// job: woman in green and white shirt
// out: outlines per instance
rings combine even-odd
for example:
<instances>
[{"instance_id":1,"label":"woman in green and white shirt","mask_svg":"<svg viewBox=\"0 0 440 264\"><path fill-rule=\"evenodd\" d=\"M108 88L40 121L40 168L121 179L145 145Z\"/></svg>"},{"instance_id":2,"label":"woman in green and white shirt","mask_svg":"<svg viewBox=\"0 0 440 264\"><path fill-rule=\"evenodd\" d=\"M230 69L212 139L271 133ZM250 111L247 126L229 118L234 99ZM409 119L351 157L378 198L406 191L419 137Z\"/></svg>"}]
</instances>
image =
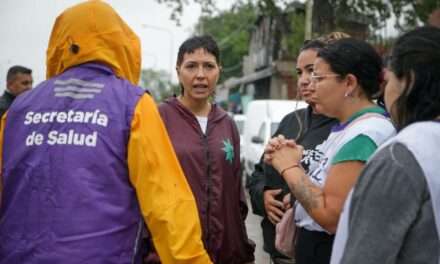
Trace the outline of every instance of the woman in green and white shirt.
<instances>
[{"instance_id":1,"label":"woman in green and white shirt","mask_svg":"<svg viewBox=\"0 0 440 264\"><path fill-rule=\"evenodd\" d=\"M340 124L335 126L326 141L318 147L324 155L315 168L309 168L310 172L308 176L299 164L303 155L301 146L290 140L286 140L282 136L272 139L266 149L266 161L276 168L285 179L297 200L295 219L296 224L299 228L299 235L296 246L296 260L298 264L315 263L313 264L329 263L333 238L342 209L345 200L366 162L378 146L394 134L395 130L385 111L373 102L374 95L379 93L382 79L382 62L380 57L370 45L363 41L348 38L336 41L320 51L314 63L314 71L312 75L313 101L317 111L327 116L337 118Z\"/></svg>"},{"instance_id":2,"label":"woman in green and white shirt","mask_svg":"<svg viewBox=\"0 0 440 264\"><path fill-rule=\"evenodd\" d=\"M438 153L440 146L440 28L422 27L411 31L398 38L393 47L386 76L385 102L399 133L381 147L372 157L359 177L351 196L345 205L339 224L332 256L332 264L374 264L378 263L397 264L438 264L440 259L440 176L440 157Z\"/></svg>"}]
</instances>

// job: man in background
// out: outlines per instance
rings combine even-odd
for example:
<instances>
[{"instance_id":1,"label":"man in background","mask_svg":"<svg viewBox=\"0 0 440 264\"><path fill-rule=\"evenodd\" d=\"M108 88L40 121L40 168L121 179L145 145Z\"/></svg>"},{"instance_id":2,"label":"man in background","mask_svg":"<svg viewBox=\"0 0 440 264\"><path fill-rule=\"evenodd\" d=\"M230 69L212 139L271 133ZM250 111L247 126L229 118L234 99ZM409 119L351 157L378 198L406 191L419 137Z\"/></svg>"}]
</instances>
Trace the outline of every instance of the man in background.
<instances>
[{"instance_id":1,"label":"man in background","mask_svg":"<svg viewBox=\"0 0 440 264\"><path fill-rule=\"evenodd\" d=\"M9 107L17 96L26 91L31 89L33 81L32 74L32 70L22 66L16 65L8 69L7 76L7 81L6 90L0 98L0 117L7 111Z\"/></svg>"}]
</instances>

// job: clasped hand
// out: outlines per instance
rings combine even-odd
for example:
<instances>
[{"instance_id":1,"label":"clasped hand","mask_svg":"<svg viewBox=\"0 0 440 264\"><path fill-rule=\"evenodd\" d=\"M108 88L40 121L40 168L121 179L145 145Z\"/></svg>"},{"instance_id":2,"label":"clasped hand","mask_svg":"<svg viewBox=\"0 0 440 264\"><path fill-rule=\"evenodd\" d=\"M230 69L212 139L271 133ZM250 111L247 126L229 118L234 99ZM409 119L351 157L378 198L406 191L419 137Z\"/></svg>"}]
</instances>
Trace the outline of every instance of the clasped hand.
<instances>
[{"instance_id":1,"label":"clasped hand","mask_svg":"<svg viewBox=\"0 0 440 264\"><path fill-rule=\"evenodd\" d=\"M269 140L269 141L265 148L264 155L264 160L267 164L271 165L279 172L286 168L295 164L299 164L302 158L303 154L303 146L299 145L293 140L286 139L283 135L279 135Z\"/></svg>"}]
</instances>

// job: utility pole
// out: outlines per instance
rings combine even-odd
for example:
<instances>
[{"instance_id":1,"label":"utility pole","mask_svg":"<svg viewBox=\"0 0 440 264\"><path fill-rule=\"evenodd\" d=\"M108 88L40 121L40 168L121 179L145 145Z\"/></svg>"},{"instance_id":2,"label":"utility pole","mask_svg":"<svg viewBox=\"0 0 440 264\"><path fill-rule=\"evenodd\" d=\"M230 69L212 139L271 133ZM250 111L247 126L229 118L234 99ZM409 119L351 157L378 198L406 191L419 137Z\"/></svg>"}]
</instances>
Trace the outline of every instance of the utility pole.
<instances>
[{"instance_id":1,"label":"utility pole","mask_svg":"<svg viewBox=\"0 0 440 264\"><path fill-rule=\"evenodd\" d=\"M308 40L312 39L312 27L313 9L313 0L307 0L305 6L306 15L305 26L305 39Z\"/></svg>"}]
</instances>

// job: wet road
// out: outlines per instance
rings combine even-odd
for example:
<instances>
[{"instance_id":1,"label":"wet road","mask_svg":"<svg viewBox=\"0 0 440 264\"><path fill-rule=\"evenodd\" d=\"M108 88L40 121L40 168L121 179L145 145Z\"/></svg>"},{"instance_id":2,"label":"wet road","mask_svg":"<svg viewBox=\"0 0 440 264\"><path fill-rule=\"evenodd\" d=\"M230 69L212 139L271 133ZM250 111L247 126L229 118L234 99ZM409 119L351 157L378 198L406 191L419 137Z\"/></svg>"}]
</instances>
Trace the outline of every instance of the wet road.
<instances>
[{"instance_id":1,"label":"wet road","mask_svg":"<svg viewBox=\"0 0 440 264\"><path fill-rule=\"evenodd\" d=\"M264 252L262 248L263 244L261 226L260 228L261 217L252 213L251 208L247 217L246 222L247 231L249 236L256 244L255 259L256 259L255 264L268 264L270 263L270 259L268 254ZM248 205L250 208L250 202L248 198Z\"/></svg>"}]
</instances>

